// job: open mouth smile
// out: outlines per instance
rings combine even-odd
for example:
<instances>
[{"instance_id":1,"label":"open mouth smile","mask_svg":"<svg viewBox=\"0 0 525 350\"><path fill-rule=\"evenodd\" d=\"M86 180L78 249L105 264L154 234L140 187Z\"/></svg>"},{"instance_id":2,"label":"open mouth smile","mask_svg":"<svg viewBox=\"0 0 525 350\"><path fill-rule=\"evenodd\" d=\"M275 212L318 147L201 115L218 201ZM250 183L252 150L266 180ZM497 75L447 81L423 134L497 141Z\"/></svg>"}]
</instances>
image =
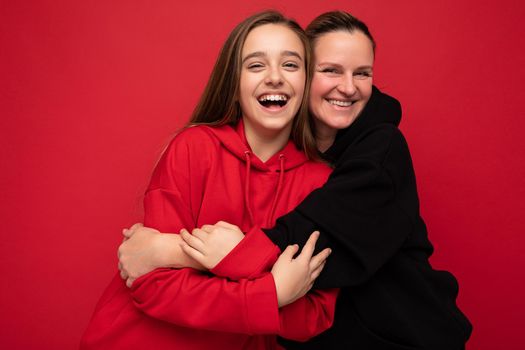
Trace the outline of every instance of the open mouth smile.
<instances>
[{"instance_id":1,"label":"open mouth smile","mask_svg":"<svg viewBox=\"0 0 525 350\"><path fill-rule=\"evenodd\" d=\"M331 104L336 106L343 107L347 107L351 106L354 102L355 101L347 101L331 99L327 99L326 101Z\"/></svg>"},{"instance_id":2,"label":"open mouth smile","mask_svg":"<svg viewBox=\"0 0 525 350\"><path fill-rule=\"evenodd\" d=\"M272 107L277 107L281 108L285 106L287 103L289 98L287 95L283 94L263 94L265 95L261 95L258 99L258 102L263 106L267 108Z\"/></svg>"}]
</instances>

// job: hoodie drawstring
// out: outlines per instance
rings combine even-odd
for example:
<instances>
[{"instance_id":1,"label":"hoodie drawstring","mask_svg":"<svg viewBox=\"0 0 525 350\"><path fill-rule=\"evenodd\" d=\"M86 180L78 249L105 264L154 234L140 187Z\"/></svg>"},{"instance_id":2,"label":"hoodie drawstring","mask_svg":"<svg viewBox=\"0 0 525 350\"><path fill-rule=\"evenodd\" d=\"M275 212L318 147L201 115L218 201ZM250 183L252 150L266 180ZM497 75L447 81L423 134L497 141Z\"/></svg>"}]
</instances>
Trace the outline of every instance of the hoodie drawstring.
<instances>
[{"instance_id":1,"label":"hoodie drawstring","mask_svg":"<svg viewBox=\"0 0 525 350\"><path fill-rule=\"evenodd\" d=\"M274 225L275 215L278 200L282 187L284 180L284 175L285 171L284 166L285 157L282 153L279 156L280 169L278 182L271 208L269 214L268 218L267 227L270 227ZM246 175L244 196L245 206L247 212L249 217L250 227L253 227L255 222L252 211L250 205L249 192L250 194L250 176L251 164L250 151L245 151L246 165Z\"/></svg>"},{"instance_id":2,"label":"hoodie drawstring","mask_svg":"<svg viewBox=\"0 0 525 350\"><path fill-rule=\"evenodd\" d=\"M274 218L278 200L284 178L284 162L285 156L282 154L279 155L280 167L280 172L276 191L275 195L270 212L269 221L267 225L267 227L272 227L274 224Z\"/></svg>"},{"instance_id":3,"label":"hoodie drawstring","mask_svg":"<svg viewBox=\"0 0 525 350\"><path fill-rule=\"evenodd\" d=\"M254 227L254 221L253 214L250 207L249 197L250 185L250 175L251 163L250 154L249 150L244 152L246 159L246 173L245 188L244 195L245 203L245 207L248 213L250 225L250 227Z\"/></svg>"}]
</instances>

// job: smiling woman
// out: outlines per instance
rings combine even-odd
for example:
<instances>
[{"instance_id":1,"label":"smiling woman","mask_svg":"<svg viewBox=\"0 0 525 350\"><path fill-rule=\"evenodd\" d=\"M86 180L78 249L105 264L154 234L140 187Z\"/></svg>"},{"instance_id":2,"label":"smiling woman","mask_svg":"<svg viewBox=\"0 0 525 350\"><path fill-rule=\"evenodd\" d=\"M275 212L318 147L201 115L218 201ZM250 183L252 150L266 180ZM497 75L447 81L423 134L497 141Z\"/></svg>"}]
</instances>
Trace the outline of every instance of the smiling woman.
<instances>
[{"instance_id":1,"label":"smiling woman","mask_svg":"<svg viewBox=\"0 0 525 350\"><path fill-rule=\"evenodd\" d=\"M192 229L196 237L203 237L207 224L214 224L222 217L232 222L225 227L247 230L251 227L274 225L276 217L283 215L324 182L330 170L325 164L308 160L305 151L313 149L311 132L307 120L307 104L303 97L308 75L309 48L305 33L296 23L275 12L263 12L247 19L236 27L225 43L204 93L191 119L191 125L174 138L157 165L144 199L146 224L166 232L181 232L188 236L186 229ZM337 289L307 293L323 268L330 249L312 256L318 235L314 233L297 258L298 246L288 247L281 255L277 247L265 252L264 263L247 272L242 265L231 266L231 274L219 277L200 271L203 267L194 261L187 262L193 269L159 270L134 282L130 290L119 277L128 278L124 270L114 278L102 297L82 341L81 349L210 349L277 349L277 335L294 340L306 340L326 330L333 322ZM248 259L258 250L258 244L245 245L238 253ZM179 235L165 235L177 240Z\"/></svg>"},{"instance_id":2,"label":"smiling woman","mask_svg":"<svg viewBox=\"0 0 525 350\"><path fill-rule=\"evenodd\" d=\"M234 266L258 266L264 263L265 250L270 251L277 245L284 250L289 243L304 244L312 230L321 230L319 245L333 247L333 253L316 282L318 288L341 287L334 323L329 330L305 343L283 341L287 349L417 349L434 350L463 348L472 330L471 324L455 304L459 285L451 273L434 270L428 261L433 249L419 211L419 202L414 172L408 146L398 126L401 118L401 109L398 101L382 93L372 85L372 71L375 45L366 25L348 13L335 11L319 15L306 29L314 49L315 70L310 93L310 108L316 128L316 140L323 157L334 165L334 170L323 187L315 190L294 210L277 220L277 225L270 229L250 228L244 238L237 228L221 222L183 235L185 252L217 275L228 276ZM123 252L138 241L142 243L148 228L126 234L131 239L120 246ZM247 259L238 252L258 242L258 250ZM129 254L125 254L127 259L121 259L124 271L130 271ZM163 241L160 234L153 232L151 241ZM170 263L177 262L181 255L171 254ZM147 251L150 244L143 244L143 249Z\"/></svg>"},{"instance_id":3,"label":"smiling woman","mask_svg":"<svg viewBox=\"0 0 525 350\"><path fill-rule=\"evenodd\" d=\"M289 138L295 113L299 108L303 100L306 79L305 58L305 48L298 36L292 30L283 30L282 25L269 24L252 30L247 37L242 50L242 62L239 100L247 137L258 140L250 147L264 162L285 145Z\"/></svg>"},{"instance_id":4,"label":"smiling woman","mask_svg":"<svg viewBox=\"0 0 525 350\"><path fill-rule=\"evenodd\" d=\"M349 32L345 31L333 31L325 34L314 42L315 52L315 72L310 93L310 110L316 117L316 135L317 145L320 151L325 152L333 143L338 130L347 128L353 123L368 101L372 93L372 80L374 57L374 44L367 35L360 31Z\"/></svg>"}]
</instances>

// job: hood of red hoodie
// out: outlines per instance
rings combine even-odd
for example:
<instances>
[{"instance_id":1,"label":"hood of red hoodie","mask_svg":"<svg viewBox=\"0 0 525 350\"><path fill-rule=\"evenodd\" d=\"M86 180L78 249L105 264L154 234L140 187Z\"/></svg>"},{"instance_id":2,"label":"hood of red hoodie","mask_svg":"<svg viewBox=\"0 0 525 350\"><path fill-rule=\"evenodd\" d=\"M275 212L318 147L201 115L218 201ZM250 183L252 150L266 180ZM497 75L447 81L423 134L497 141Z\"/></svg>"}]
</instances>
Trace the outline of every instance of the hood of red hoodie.
<instances>
[{"instance_id":1,"label":"hood of red hoodie","mask_svg":"<svg viewBox=\"0 0 525 350\"><path fill-rule=\"evenodd\" d=\"M261 161L252 151L248 143L245 134L242 118L237 125L233 126L229 125L204 127L204 129L220 141L220 142L227 150L238 158L243 162L247 161L247 154L249 154L251 167L254 171L271 172L280 171L282 165L285 172L303 164L308 160L304 152L298 149L291 140L278 152L265 162ZM285 158L283 164L281 164L281 158Z\"/></svg>"}]
</instances>

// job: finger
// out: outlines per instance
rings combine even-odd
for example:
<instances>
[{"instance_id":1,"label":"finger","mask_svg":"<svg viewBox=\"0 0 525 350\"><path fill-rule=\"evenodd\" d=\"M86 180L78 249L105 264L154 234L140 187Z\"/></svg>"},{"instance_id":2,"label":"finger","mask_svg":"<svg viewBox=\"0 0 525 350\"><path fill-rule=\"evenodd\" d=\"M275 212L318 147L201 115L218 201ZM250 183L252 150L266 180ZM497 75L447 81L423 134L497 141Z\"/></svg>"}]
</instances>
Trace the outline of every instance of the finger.
<instances>
[{"instance_id":1,"label":"finger","mask_svg":"<svg viewBox=\"0 0 525 350\"><path fill-rule=\"evenodd\" d=\"M126 286L129 288L131 288L133 283L135 280L135 279L130 277L130 279L129 277L126 281Z\"/></svg>"},{"instance_id":2,"label":"finger","mask_svg":"<svg viewBox=\"0 0 525 350\"><path fill-rule=\"evenodd\" d=\"M299 246L296 244L292 245L289 245L281 254L279 258L281 258L281 257L287 260L287 261L291 261L295 255L298 251L299 250Z\"/></svg>"},{"instance_id":3,"label":"finger","mask_svg":"<svg viewBox=\"0 0 525 350\"><path fill-rule=\"evenodd\" d=\"M199 239L204 242L208 236L208 233L202 229L196 228L192 230L191 234Z\"/></svg>"},{"instance_id":4,"label":"finger","mask_svg":"<svg viewBox=\"0 0 525 350\"><path fill-rule=\"evenodd\" d=\"M319 231L314 231L310 236L308 240L304 246L298 258L309 260L310 260L312 256L315 249L315 245L319 236Z\"/></svg>"},{"instance_id":5,"label":"finger","mask_svg":"<svg viewBox=\"0 0 525 350\"><path fill-rule=\"evenodd\" d=\"M129 238L133 235L134 231L133 231L129 229L124 228L122 231L123 237L124 235L124 240L128 239Z\"/></svg>"},{"instance_id":6,"label":"finger","mask_svg":"<svg viewBox=\"0 0 525 350\"><path fill-rule=\"evenodd\" d=\"M183 241L180 245L180 246L183 252L193 259L198 262L202 265L206 265L204 263L205 257L202 253L184 242Z\"/></svg>"},{"instance_id":7,"label":"finger","mask_svg":"<svg viewBox=\"0 0 525 350\"><path fill-rule=\"evenodd\" d=\"M123 279L127 279L129 277L126 271L125 270L121 270L120 273L121 278Z\"/></svg>"},{"instance_id":8,"label":"finger","mask_svg":"<svg viewBox=\"0 0 525 350\"><path fill-rule=\"evenodd\" d=\"M311 272L311 277L312 283L317 279L323 270L325 266L326 263L324 262Z\"/></svg>"},{"instance_id":9,"label":"finger","mask_svg":"<svg viewBox=\"0 0 525 350\"><path fill-rule=\"evenodd\" d=\"M128 229L123 229L122 232L125 237L130 238L136 231L138 229L143 227L143 224L141 223L137 223L133 225Z\"/></svg>"},{"instance_id":10,"label":"finger","mask_svg":"<svg viewBox=\"0 0 525 350\"><path fill-rule=\"evenodd\" d=\"M331 253L331 249L329 248L325 248L325 249L316 255L311 258L310 263L310 268L313 269L317 268L320 264L324 263Z\"/></svg>"},{"instance_id":11,"label":"finger","mask_svg":"<svg viewBox=\"0 0 525 350\"><path fill-rule=\"evenodd\" d=\"M211 233L215 227L214 225L203 225L200 229L208 233Z\"/></svg>"},{"instance_id":12,"label":"finger","mask_svg":"<svg viewBox=\"0 0 525 350\"><path fill-rule=\"evenodd\" d=\"M240 230L238 226L234 225L224 221L219 221L214 225L221 227L236 230Z\"/></svg>"},{"instance_id":13,"label":"finger","mask_svg":"<svg viewBox=\"0 0 525 350\"><path fill-rule=\"evenodd\" d=\"M181 237L184 241L186 243L193 248L199 251L200 252L202 252L204 245L204 243L197 237L189 233L186 229L182 229L180 232Z\"/></svg>"},{"instance_id":14,"label":"finger","mask_svg":"<svg viewBox=\"0 0 525 350\"><path fill-rule=\"evenodd\" d=\"M143 225L142 223L136 223L130 227L129 230L135 230L144 226Z\"/></svg>"},{"instance_id":15,"label":"finger","mask_svg":"<svg viewBox=\"0 0 525 350\"><path fill-rule=\"evenodd\" d=\"M118 270L121 271L122 271L122 264L119 260L118 266Z\"/></svg>"}]
</instances>

